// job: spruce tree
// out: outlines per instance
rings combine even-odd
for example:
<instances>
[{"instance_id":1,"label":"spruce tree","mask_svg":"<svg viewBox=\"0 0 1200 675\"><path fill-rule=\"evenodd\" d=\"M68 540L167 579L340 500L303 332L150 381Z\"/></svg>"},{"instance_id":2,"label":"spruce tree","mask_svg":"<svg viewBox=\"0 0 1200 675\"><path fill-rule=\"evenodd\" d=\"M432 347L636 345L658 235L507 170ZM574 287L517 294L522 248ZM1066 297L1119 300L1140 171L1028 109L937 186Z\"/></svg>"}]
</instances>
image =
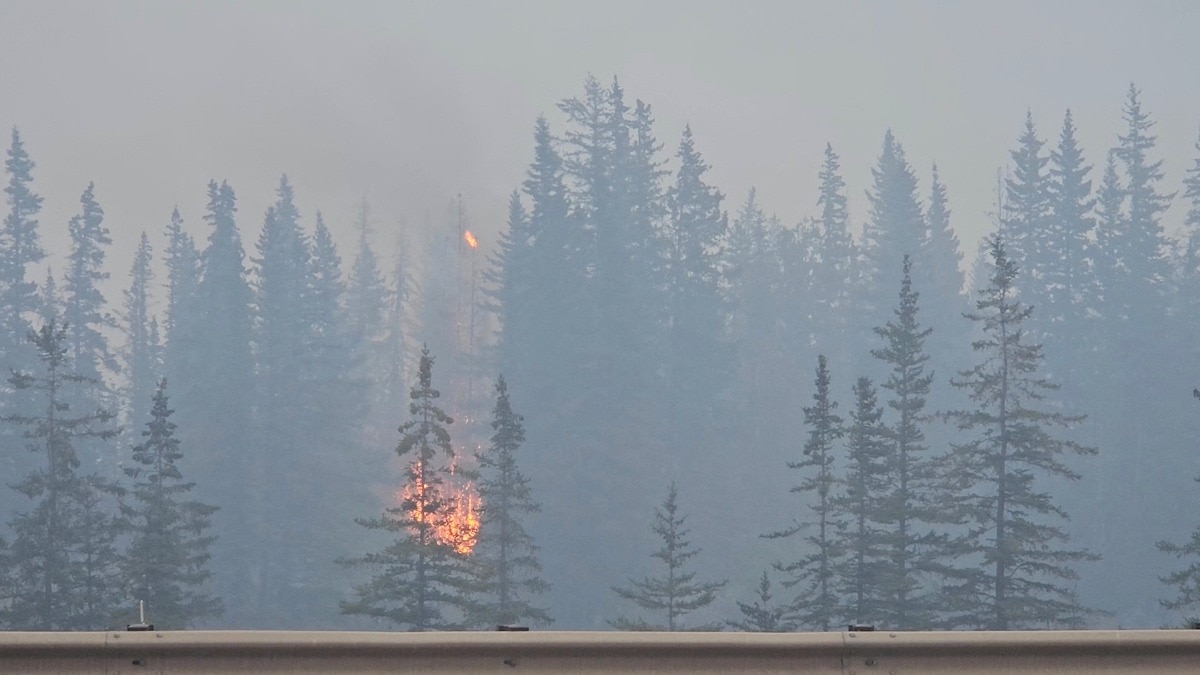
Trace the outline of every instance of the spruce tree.
<instances>
[{"instance_id":1,"label":"spruce tree","mask_svg":"<svg viewBox=\"0 0 1200 675\"><path fill-rule=\"evenodd\" d=\"M205 591L210 578L211 517L218 508L188 499L195 483L185 481L179 467L183 454L175 434L176 425L170 418L174 411L169 406L165 379L160 379L152 396L153 401L146 427L141 433L144 441L132 448L133 463L123 470L133 482L125 514L134 533L123 558L123 570L130 598L144 602L155 625L161 629L181 629L193 627L198 621L219 616L224 608L222 602Z\"/></svg>"},{"instance_id":2,"label":"spruce tree","mask_svg":"<svg viewBox=\"0 0 1200 675\"><path fill-rule=\"evenodd\" d=\"M745 632L791 632L796 630L796 625L786 618L787 606L774 602L774 598L768 573L764 570L759 582L755 601L751 603L736 602L742 616L740 620L726 622L727 626L735 630Z\"/></svg>"},{"instance_id":3,"label":"spruce tree","mask_svg":"<svg viewBox=\"0 0 1200 675\"><path fill-rule=\"evenodd\" d=\"M122 492L120 487L95 474L79 475L80 461L74 445L85 439L111 440L119 432L110 426L114 414L101 409L75 414L67 400L78 400L86 396L70 390L97 387L97 381L75 372L70 361L66 327L52 321L29 335L41 362L40 372L14 371L8 382L19 395L28 397L42 409L35 414L6 416L4 420L27 428L28 449L43 455L45 466L28 475L14 487L32 502L30 509L18 512L10 522L13 538L10 553L10 569L14 583L12 597L0 609L0 622L12 630L102 630L114 625L119 609L126 604L119 574L119 558L116 543L125 526L114 501Z\"/></svg>"},{"instance_id":4,"label":"spruce tree","mask_svg":"<svg viewBox=\"0 0 1200 675\"><path fill-rule=\"evenodd\" d=\"M840 159L828 142L819 176L820 184L817 204L821 211L816 223L819 233L815 258L817 263L812 268L812 318L816 325L815 347L830 356L835 366L849 368L852 360L853 339L864 327L856 323L863 312L859 312L863 285L858 249L850 232L850 219L844 181L841 176Z\"/></svg>"},{"instance_id":5,"label":"spruce tree","mask_svg":"<svg viewBox=\"0 0 1200 675\"><path fill-rule=\"evenodd\" d=\"M839 510L844 513L847 522L841 546L846 554L846 570L841 579L840 589L847 599L848 617L856 622L883 625L883 608L889 604L893 563L891 526L893 520L889 511L891 493L894 489L891 435L883 420L883 410L878 406L876 389L869 378L859 377L854 386L855 407L849 414L850 422L846 433L849 464L844 481L844 491L838 498Z\"/></svg>"},{"instance_id":6,"label":"spruce tree","mask_svg":"<svg viewBox=\"0 0 1200 675\"><path fill-rule=\"evenodd\" d=\"M157 333L157 326L150 307L152 285L154 276L152 250L147 235L143 231L130 272L130 285L123 293L124 298L121 327L126 340L119 353L125 372L124 413L130 427L149 413L149 406L155 394L156 381L163 376L162 348Z\"/></svg>"},{"instance_id":7,"label":"spruce tree","mask_svg":"<svg viewBox=\"0 0 1200 675\"><path fill-rule=\"evenodd\" d=\"M1181 544L1168 541L1159 541L1156 545L1159 550L1187 563L1185 568L1176 570L1159 578L1165 585L1174 587L1176 594L1173 598L1160 600L1160 604L1165 608L1170 610L1193 609L1200 605L1200 527L1193 531L1189 540Z\"/></svg>"},{"instance_id":8,"label":"spruce tree","mask_svg":"<svg viewBox=\"0 0 1200 675\"><path fill-rule=\"evenodd\" d=\"M32 190L34 163L28 154L18 130L13 128L5 163L7 183L4 189L8 208L0 232L0 363L4 371L33 369L39 365L36 351L26 338L32 328L27 317L42 307L36 283L29 277L33 267L42 262L46 255L40 243L38 217L43 199ZM11 479L27 474L35 465L28 453L24 452L20 437L4 433L0 438L0 465ZM33 411L18 407L21 398L6 390L0 402L0 411L7 415L29 414ZM15 495L5 494L0 497L0 512L9 513L19 504Z\"/></svg>"},{"instance_id":9,"label":"spruce tree","mask_svg":"<svg viewBox=\"0 0 1200 675\"><path fill-rule=\"evenodd\" d=\"M371 579L356 586L352 599L341 601L341 611L345 614L370 616L415 631L456 629L461 626L453 612L466 606L465 592L470 580L463 556L437 536L436 523L451 508L444 491L446 467L439 462L439 455L449 458L453 455L448 427L454 421L436 404L441 392L432 387L432 369L434 360L426 346L421 353L416 386L411 390L410 419L399 427L401 437L395 452L402 458L411 457L405 471L407 483L400 506L387 508L381 517L356 521L364 528L391 533L395 537L383 550L340 561L350 567L365 567L375 572Z\"/></svg>"},{"instance_id":10,"label":"spruce tree","mask_svg":"<svg viewBox=\"0 0 1200 675\"><path fill-rule=\"evenodd\" d=\"M809 551L792 562L776 564L776 568L788 576L783 583L787 588L801 588L790 606L789 618L802 626L827 632L842 619L842 604L837 582L838 572L842 559L839 532L846 526L835 501L838 479L834 472L835 444L844 434L841 416L836 415L837 403L831 399L831 380L825 355L818 355L813 405L803 408L804 422L809 432L803 450L803 460L788 463L788 468L805 472L800 481L790 489L792 493L806 496L802 509L808 517L797 519L786 529L768 534L767 538L790 538L811 527L812 533L801 538Z\"/></svg>"},{"instance_id":11,"label":"spruce tree","mask_svg":"<svg viewBox=\"0 0 1200 675\"><path fill-rule=\"evenodd\" d=\"M1097 558L1084 550L1067 547L1068 537L1060 523L1068 517L1042 485L1049 479L1077 480L1080 476L1063 461L1068 454L1094 454L1097 450L1058 437L1053 430L1074 425L1083 419L1051 410L1046 398L1059 387L1037 372L1042 362L1042 345L1030 343L1024 325L1033 312L1016 295L1017 265L1009 259L999 236L988 241L994 270L990 285L981 291L976 311L968 316L980 327L981 337L973 345L980 361L951 380L955 387L965 389L976 408L948 413L969 440L955 444L948 459L949 479L955 490L947 505L949 514L967 529L952 543L959 562L945 586L949 624L958 626L996 630L1080 625L1088 612L1080 604L1070 583L1078 578L1074 564Z\"/></svg>"},{"instance_id":12,"label":"spruce tree","mask_svg":"<svg viewBox=\"0 0 1200 675\"><path fill-rule=\"evenodd\" d=\"M926 239L926 225L917 194L917 180L903 149L890 130L885 135L883 147L876 167L872 169L873 184L868 196L870 207L869 220L863 230L863 250L869 286L867 298L876 314L891 304L889 300L894 281L900 275L902 256L922 257Z\"/></svg>"},{"instance_id":13,"label":"spruce tree","mask_svg":"<svg viewBox=\"0 0 1200 675\"><path fill-rule=\"evenodd\" d=\"M164 371L172 380L177 374L194 372L200 318L196 310L196 297L202 269L200 252L196 249L194 238L183 229L183 219L176 207L166 228L165 268L167 273L166 286L167 292L165 318L163 329L165 333L164 362Z\"/></svg>"},{"instance_id":14,"label":"spruce tree","mask_svg":"<svg viewBox=\"0 0 1200 675\"><path fill-rule=\"evenodd\" d=\"M262 542L270 542L266 485L270 483L269 457L253 450L256 437L252 416L255 389L251 309L252 293L245 274L243 244L236 224L236 195L228 183L209 182L209 201L204 218L212 228L203 257L202 273L192 301L192 321L184 343L191 345L173 380L179 386L175 396L183 442L194 452L199 497L222 508L213 521L218 538L213 547L214 592L225 599L228 623L238 627L269 621L265 615L267 582L272 576L267 567L270 553Z\"/></svg>"},{"instance_id":15,"label":"spruce tree","mask_svg":"<svg viewBox=\"0 0 1200 675\"><path fill-rule=\"evenodd\" d=\"M1093 167L1086 163L1076 137L1076 130L1071 112L1067 109L1057 147L1050 152L1048 193L1050 218L1047 242L1047 258L1052 261L1043 276L1047 301L1038 309L1043 325L1064 324L1051 330L1052 334L1067 339L1075 337L1069 333L1071 329L1083 332L1079 324L1087 319L1091 311L1098 311L1100 302L1090 261L1096 256L1091 238L1094 225L1092 214L1096 201L1092 194L1092 182L1086 177Z\"/></svg>"},{"instance_id":16,"label":"spruce tree","mask_svg":"<svg viewBox=\"0 0 1200 675\"><path fill-rule=\"evenodd\" d=\"M727 216L721 208L723 194L704 180L710 168L697 150L690 127L686 127L677 154L680 164L674 184L668 193L670 251L669 340L668 373L670 390L667 394L670 402L668 425L677 439L689 446L696 446L725 431L721 426L722 402L728 399L727 383L732 375L729 369L734 354L724 334L728 311L720 286L720 264L728 228Z\"/></svg>"},{"instance_id":17,"label":"spruce tree","mask_svg":"<svg viewBox=\"0 0 1200 675\"><path fill-rule=\"evenodd\" d=\"M473 561L478 577L474 591L471 623L477 625L519 624L528 620L541 626L553 622L546 610L531 603L532 597L545 592L550 587L541 578L541 567L538 557L539 550L522 522L525 516L539 512L541 506L534 500L528 479L519 469L516 453L525 440L523 417L512 410L506 380L501 375L495 385L497 396L491 423L493 433L488 451L476 453L480 476L478 491L482 503L478 543L473 552Z\"/></svg>"},{"instance_id":18,"label":"spruce tree","mask_svg":"<svg viewBox=\"0 0 1200 675\"><path fill-rule=\"evenodd\" d=\"M70 220L68 227L71 240L71 250L64 288L64 321L68 329L68 345L73 364L79 373L102 383L103 374L117 371L116 361L111 353L104 331L116 328L116 321L107 310L107 303L100 286L111 276L103 269L106 255L105 248L112 242L108 228L104 226L104 213L94 194L94 184L90 183L80 198L81 212Z\"/></svg>"},{"instance_id":19,"label":"spruce tree","mask_svg":"<svg viewBox=\"0 0 1200 675\"><path fill-rule=\"evenodd\" d=\"M683 617L712 603L717 597L717 592L726 582L701 582L696 580L697 573L688 569L688 562L701 551L693 546L687 537L690 531L685 527L686 517L679 512L676 487L673 482L661 507L656 509L653 530L662 539L663 547L651 554L665 565L665 573L661 576L630 579L627 585L611 589L620 597L633 603L642 609L665 614L663 623L650 623L640 618L631 620L623 617L610 622L613 627L622 630L657 630L674 631L687 630L682 621ZM712 629L702 625L691 630Z\"/></svg>"},{"instance_id":20,"label":"spruce tree","mask_svg":"<svg viewBox=\"0 0 1200 675\"><path fill-rule=\"evenodd\" d=\"M9 180L5 190L9 209L3 221L3 230L0 239L0 349L8 368L33 368L38 360L34 352L30 349L26 336L31 327L25 317L38 308L37 284L27 277L31 267L41 262L47 256L40 243L37 215L41 211L42 198L31 190L35 164L26 151L18 130L13 128L5 165Z\"/></svg>"},{"instance_id":21,"label":"spruce tree","mask_svg":"<svg viewBox=\"0 0 1200 675\"><path fill-rule=\"evenodd\" d=\"M1195 288L1195 280L1200 279L1200 154L1192 161L1193 165L1186 170L1184 197L1188 202L1188 209L1185 219L1184 239L1185 251L1183 263L1183 277L1191 281ZM1200 139L1195 143L1195 149L1200 153Z\"/></svg>"},{"instance_id":22,"label":"spruce tree","mask_svg":"<svg viewBox=\"0 0 1200 675\"><path fill-rule=\"evenodd\" d=\"M1018 140L1018 148L1010 152L1013 163L1013 173L1005 181L1005 209L1002 215L1000 231L1006 242L1011 257L1022 265L1031 281L1025 292L1036 298L1035 304L1042 305L1042 276L1053 262L1048 257L1053 253L1049 239L1050 195L1050 177L1045 168L1050 158L1042 152L1044 141L1038 137L1031 111L1027 111L1024 129Z\"/></svg>"},{"instance_id":23,"label":"spruce tree","mask_svg":"<svg viewBox=\"0 0 1200 675\"><path fill-rule=\"evenodd\" d=\"M898 305L894 311L895 318L875 331L886 342L883 348L872 350L872 355L889 367L889 374L881 386L892 395L887 405L893 412L893 421L887 426L890 444L889 471L892 482L883 517L891 532L887 538L892 560L884 583L886 596L881 604L879 619L887 626L902 629L929 626L932 620L930 598L923 591L934 568L938 551L929 528L937 520L935 500L938 482L932 458L928 456L925 431L928 420L925 408L935 374L925 369L929 358L924 346L934 329L922 327L918 317L919 294L912 288L912 261L906 254L902 263L902 278Z\"/></svg>"}]
</instances>

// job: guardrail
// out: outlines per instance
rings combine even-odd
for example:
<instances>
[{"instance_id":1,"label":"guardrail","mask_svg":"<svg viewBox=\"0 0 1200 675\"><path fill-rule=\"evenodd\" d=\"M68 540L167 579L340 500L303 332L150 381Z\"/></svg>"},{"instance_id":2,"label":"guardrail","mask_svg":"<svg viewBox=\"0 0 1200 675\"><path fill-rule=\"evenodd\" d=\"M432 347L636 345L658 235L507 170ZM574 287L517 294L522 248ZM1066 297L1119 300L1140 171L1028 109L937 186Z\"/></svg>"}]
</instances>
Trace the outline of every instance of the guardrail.
<instances>
[{"instance_id":1,"label":"guardrail","mask_svg":"<svg viewBox=\"0 0 1200 675\"><path fill-rule=\"evenodd\" d=\"M1200 673L1200 631L873 632L770 634L726 633L511 632L372 633L358 632L225 631L62 633L0 632L0 672L153 673L246 672L523 673L527 672L788 673L898 674L903 673Z\"/></svg>"}]
</instances>

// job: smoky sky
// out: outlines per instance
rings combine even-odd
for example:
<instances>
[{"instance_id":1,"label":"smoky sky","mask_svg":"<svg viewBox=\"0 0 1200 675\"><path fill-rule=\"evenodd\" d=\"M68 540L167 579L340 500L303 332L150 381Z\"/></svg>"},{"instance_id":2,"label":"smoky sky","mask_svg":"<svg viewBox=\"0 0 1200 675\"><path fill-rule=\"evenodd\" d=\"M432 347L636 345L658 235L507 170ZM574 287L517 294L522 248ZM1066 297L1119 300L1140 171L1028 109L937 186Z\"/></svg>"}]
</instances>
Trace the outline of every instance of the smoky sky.
<instances>
[{"instance_id":1,"label":"smoky sky","mask_svg":"<svg viewBox=\"0 0 1200 675\"><path fill-rule=\"evenodd\" d=\"M886 128L904 144L925 192L935 160L949 191L954 222L969 262L979 237L990 228L997 170L1005 164L1029 109L1051 145L1067 108L1072 108L1088 161L1099 168L1121 129L1120 109L1131 81L1143 89L1143 105L1154 117L1169 190L1175 189L1191 162L1200 122L1200 2L531 2L74 2L0 1L0 125L19 127L37 164L35 189L45 197L41 230L55 261L66 254L66 221L77 211L79 193L93 179L115 240L109 260L114 282L125 274L138 233L148 229L157 248L172 207L178 204L192 232L206 236L201 219L208 179L228 179L238 192L243 239L251 249L280 173L289 174L305 217L321 209L349 259L353 216L364 196L371 204L378 251L390 252L402 220L410 228L446 222L446 203L461 193L485 246L492 245L505 217L507 196L520 182L532 154L532 122L542 113L561 131L556 101L580 93L583 77L619 78L629 97L652 103L667 156L673 153L684 125L689 123L732 212L754 185L765 208L790 224L815 213L818 163L827 140L841 155L856 228L868 217L864 192ZM1167 231L1178 226L1185 209L1177 203L1167 215Z\"/></svg>"}]
</instances>

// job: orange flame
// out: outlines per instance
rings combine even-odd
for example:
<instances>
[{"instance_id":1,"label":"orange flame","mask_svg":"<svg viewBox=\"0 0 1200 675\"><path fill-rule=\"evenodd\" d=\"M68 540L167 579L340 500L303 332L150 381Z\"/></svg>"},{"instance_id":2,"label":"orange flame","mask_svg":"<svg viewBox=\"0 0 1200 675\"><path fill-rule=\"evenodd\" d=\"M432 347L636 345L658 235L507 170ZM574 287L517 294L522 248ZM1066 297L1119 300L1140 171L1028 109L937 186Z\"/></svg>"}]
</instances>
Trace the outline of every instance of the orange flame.
<instances>
[{"instance_id":1,"label":"orange flame","mask_svg":"<svg viewBox=\"0 0 1200 675\"><path fill-rule=\"evenodd\" d=\"M428 518L435 538L439 543L450 546L460 555L469 555L477 543L480 526L480 512L481 502L471 483L467 483L459 488L450 490L448 495L439 495L431 492L431 487L418 472L412 485L405 485L398 495L402 501L412 501L421 506L411 512L411 516L415 522L420 523ZM432 514L425 510L423 506L441 496L445 502L444 512Z\"/></svg>"},{"instance_id":2,"label":"orange flame","mask_svg":"<svg viewBox=\"0 0 1200 675\"><path fill-rule=\"evenodd\" d=\"M464 239L470 248L477 248L477 238L468 230L464 230Z\"/></svg>"}]
</instances>

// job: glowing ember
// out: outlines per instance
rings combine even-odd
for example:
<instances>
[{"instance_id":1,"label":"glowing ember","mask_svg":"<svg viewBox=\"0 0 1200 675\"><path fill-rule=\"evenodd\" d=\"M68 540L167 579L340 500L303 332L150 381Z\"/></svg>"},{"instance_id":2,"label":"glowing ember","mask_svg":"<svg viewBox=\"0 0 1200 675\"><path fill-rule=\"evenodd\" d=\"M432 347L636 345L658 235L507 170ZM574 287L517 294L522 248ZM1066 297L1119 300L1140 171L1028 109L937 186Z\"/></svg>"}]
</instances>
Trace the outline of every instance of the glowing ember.
<instances>
[{"instance_id":1,"label":"glowing ember","mask_svg":"<svg viewBox=\"0 0 1200 675\"><path fill-rule=\"evenodd\" d=\"M467 229L464 233L464 239L470 248L477 248L477 241L475 236Z\"/></svg>"},{"instance_id":2,"label":"glowing ember","mask_svg":"<svg viewBox=\"0 0 1200 675\"><path fill-rule=\"evenodd\" d=\"M448 490L449 494L440 495L432 493L432 487L417 473L413 483L404 487L398 495L402 501L415 504L411 516L416 523L424 522L428 517L435 538L440 543L450 546L461 555L469 555L476 545L480 526L480 500L471 483ZM440 498L443 502L442 513L436 514L428 513L433 501Z\"/></svg>"}]
</instances>

